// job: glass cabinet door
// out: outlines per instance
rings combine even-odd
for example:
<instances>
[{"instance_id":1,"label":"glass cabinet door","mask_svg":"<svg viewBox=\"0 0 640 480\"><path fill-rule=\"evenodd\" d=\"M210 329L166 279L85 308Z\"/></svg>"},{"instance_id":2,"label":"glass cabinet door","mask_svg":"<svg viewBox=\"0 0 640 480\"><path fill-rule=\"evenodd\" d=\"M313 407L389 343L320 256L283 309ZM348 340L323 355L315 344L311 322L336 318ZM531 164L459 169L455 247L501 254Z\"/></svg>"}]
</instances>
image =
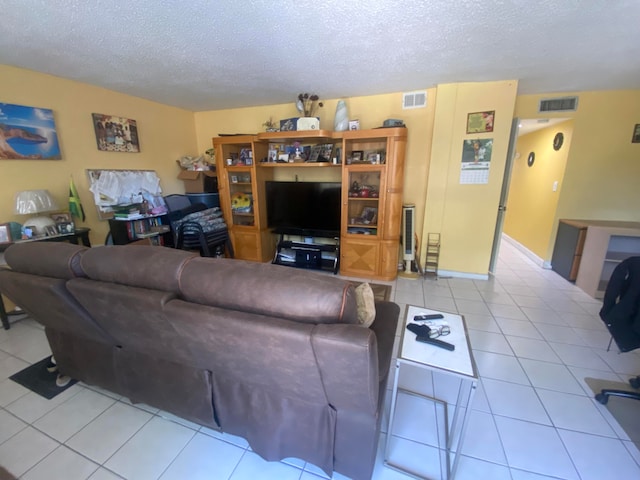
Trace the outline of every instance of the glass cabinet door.
<instances>
[{"instance_id":1,"label":"glass cabinet door","mask_svg":"<svg viewBox=\"0 0 640 480\"><path fill-rule=\"evenodd\" d=\"M381 189L383 185L382 174L380 167L376 168L362 165L347 166L347 182L343 188L347 189L346 210L347 234L377 236L379 223L382 213L380 206Z\"/></svg>"},{"instance_id":2,"label":"glass cabinet door","mask_svg":"<svg viewBox=\"0 0 640 480\"><path fill-rule=\"evenodd\" d=\"M226 169L227 185L229 196L231 214L230 223L235 226L253 226L256 224L254 214L255 186L253 152L251 144L223 144L222 148L224 167Z\"/></svg>"}]
</instances>

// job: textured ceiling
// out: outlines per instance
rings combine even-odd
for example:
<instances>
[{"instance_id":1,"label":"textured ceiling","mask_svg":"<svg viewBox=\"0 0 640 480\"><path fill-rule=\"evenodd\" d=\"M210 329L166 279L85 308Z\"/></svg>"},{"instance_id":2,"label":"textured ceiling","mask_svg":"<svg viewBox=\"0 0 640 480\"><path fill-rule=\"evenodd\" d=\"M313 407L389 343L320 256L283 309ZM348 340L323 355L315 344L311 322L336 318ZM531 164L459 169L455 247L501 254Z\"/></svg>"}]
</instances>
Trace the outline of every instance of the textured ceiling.
<instances>
[{"instance_id":1,"label":"textured ceiling","mask_svg":"<svg viewBox=\"0 0 640 480\"><path fill-rule=\"evenodd\" d=\"M518 79L520 94L613 89L640 89L640 1L636 0L428 0L294 0L219 0L100 0L3 0L0 21L0 63L25 68L83 82L194 111L285 103L301 92L317 93L322 98L335 98L424 89L443 83Z\"/></svg>"}]
</instances>

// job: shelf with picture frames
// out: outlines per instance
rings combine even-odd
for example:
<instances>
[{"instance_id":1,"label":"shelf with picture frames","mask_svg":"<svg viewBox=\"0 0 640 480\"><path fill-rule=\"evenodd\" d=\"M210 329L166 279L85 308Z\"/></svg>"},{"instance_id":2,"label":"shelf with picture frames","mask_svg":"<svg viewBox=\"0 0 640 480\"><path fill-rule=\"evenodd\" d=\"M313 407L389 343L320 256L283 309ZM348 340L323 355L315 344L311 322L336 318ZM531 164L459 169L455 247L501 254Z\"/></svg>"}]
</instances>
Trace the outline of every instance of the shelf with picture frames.
<instances>
[{"instance_id":1,"label":"shelf with picture frames","mask_svg":"<svg viewBox=\"0 0 640 480\"><path fill-rule=\"evenodd\" d=\"M324 130L269 132L247 135L216 137L212 139L216 154L221 206L228 226L236 258L267 263L274 258L278 237L267 228L265 184L268 180L320 178L325 181L338 181L342 183L342 198L340 244L340 274L391 281L396 278L400 244L402 201L407 130L403 127L337 132ZM282 145L297 148L300 157L324 145L331 145L330 161L312 162L297 159L289 164L287 152L279 152ZM250 204L250 212L238 211L238 192L244 194ZM237 163L242 151L251 150L251 164ZM282 161L262 161L271 158L276 145ZM355 182L359 185L358 195L350 194Z\"/></svg>"}]
</instances>

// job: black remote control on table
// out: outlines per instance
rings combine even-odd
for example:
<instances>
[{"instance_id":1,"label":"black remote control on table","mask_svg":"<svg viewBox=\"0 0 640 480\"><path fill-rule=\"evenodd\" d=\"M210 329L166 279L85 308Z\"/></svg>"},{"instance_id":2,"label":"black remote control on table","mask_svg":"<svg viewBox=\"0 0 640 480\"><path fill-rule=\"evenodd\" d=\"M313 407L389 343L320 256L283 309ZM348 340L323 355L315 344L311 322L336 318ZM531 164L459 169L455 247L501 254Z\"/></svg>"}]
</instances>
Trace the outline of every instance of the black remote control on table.
<instances>
[{"instance_id":1,"label":"black remote control on table","mask_svg":"<svg viewBox=\"0 0 640 480\"><path fill-rule=\"evenodd\" d=\"M423 315L418 315L414 316L413 320L416 321L424 321L431 320L442 319L445 317L441 314L421 314Z\"/></svg>"},{"instance_id":2,"label":"black remote control on table","mask_svg":"<svg viewBox=\"0 0 640 480\"><path fill-rule=\"evenodd\" d=\"M438 347L443 348L450 351L455 351L455 345L436 339L431 338L427 336L422 336L418 335L415 339L419 342L431 344Z\"/></svg>"}]
</instances>

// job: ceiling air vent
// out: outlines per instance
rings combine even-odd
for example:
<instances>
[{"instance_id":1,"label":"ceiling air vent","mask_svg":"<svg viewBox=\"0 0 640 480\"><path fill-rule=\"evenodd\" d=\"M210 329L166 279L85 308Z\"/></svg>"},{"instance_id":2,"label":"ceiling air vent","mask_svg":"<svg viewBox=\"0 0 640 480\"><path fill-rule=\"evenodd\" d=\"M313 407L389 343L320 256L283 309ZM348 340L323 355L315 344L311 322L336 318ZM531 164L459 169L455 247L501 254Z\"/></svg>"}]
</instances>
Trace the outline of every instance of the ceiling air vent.
<instances>
[{"instance_id":1,"label":"ceiling air vent","mask_svg":"<svg viewBox=\"0 0 640 480\"><path fill-rule=\"evenodd\" d=\"M540 100L538 112L555 112L576 111L577 109L578 97L564 97L560 98L546 99Z\"/></svg>"},{"instance_id":2,"label":"ceiling air vent","mask_svg":"<svg viewBox=\"0 0 640 480\"><path fill-rule=\"evenodd\" d=\"M426 107L427 93L426 91L417 91L413 92L403 93L403 109L422 108Z\"/></svg>"}]
</instances>

